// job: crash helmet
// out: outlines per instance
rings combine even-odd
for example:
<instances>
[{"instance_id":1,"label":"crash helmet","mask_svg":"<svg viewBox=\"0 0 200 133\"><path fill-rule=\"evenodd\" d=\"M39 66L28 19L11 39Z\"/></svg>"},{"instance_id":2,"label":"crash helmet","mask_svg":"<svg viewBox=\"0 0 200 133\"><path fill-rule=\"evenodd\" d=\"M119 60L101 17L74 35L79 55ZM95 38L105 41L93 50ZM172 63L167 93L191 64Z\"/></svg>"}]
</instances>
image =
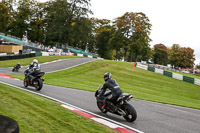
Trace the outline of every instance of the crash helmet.
<instances>
[{"instance_id":1,"label":"crash helmet","mask_svg":"<svg viewBox=\"0 0 200 133\"><path fill-rule=\"evenodd\" d=\"M107 71L104 75L104 81L106 81L111 78L112 78L112 74L108 72Z\"/></svg>"},{"instance_id":2,"label":"crash helmet","mask_svg":"<svg viewBox=\"0 0 200 133\"><path fill-rule=\"evenodd\" d=\"M38 63L38 61L39 60L35 59L34 58L33 63Z\"/></svg>"},{"instance_id":3,"label":"crash helmet","mask_svg":"<svg viewBox=\"0 0 200 133\"><path fill-rule=\"evenodd\" d=\"M20 65L20 62L17 63Z\"/></svg>"}]
</instances>

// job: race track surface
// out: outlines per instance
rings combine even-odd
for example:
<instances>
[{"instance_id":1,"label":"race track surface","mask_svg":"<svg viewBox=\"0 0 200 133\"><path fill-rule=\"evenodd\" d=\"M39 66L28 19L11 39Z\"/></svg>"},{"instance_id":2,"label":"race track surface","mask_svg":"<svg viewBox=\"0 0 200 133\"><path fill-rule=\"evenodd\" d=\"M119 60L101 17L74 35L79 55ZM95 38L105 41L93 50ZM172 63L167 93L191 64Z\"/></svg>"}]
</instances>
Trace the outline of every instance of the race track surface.
<instances>
[{"instance_id":1,"label":"race track surface","mask_svg":"<svg viewBox=\"0 0 200 133\"><path fill-rule=\"evenodd\" d=\"M164 104L135 99L129 102L135 107L137 112L138 116L137 120L132 123L126 122L124 118L110 113L106 114L101 113L98 109L96 105L96 101L94 96L94 92L84 91L75 89L60 87L49 85L44 85L42 89L39 93L55 98L68 103L89 111L116 121L132 127L147 133L200 133L200 110L193 109ZM92 59L67 59L59 62L47 64L48 66L43 65L42 68L45 72L54 71L58 69L65 69L62 67L70 67L78 64L83 62L92 61ZM23 85L23 81L12 79L0 77L0 81L1 81L20 87L24 88ZM27 90L35 91L33 87L28 87ZM64 64L66 66L60 66ZM1 70L0 73L1 75Z\"/></svg>"}]
</instances>

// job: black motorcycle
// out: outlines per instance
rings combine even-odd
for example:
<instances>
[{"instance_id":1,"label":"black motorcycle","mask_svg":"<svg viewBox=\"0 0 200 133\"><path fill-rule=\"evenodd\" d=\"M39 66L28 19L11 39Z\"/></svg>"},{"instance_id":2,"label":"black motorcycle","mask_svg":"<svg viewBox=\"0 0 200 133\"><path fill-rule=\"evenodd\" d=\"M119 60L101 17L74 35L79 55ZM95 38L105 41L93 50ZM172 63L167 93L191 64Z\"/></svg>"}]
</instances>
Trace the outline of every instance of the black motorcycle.
<instances>
[{"instance_id":1,"label":"black motorcycle","mask_svg":"<svg viewBox=\"0 0 200 133\"><path fill-rule=\"evenodd\" d=\"M46 73L44 72L37 71L33 76L33 78L30 78L27 76L29 72L27 69L24 73L25 75L24 83L24 87L30 86L35 87L36 90L39 91L41 90L43 86L43 81L46 79L41 79L41 77Z\"/></svg>"},{"instance_id":2,"label":"black motorcycle","mask_svg":"<svg viewBox=\"0 0 200 133\"><path fill-rule=\"evenodd\" d=\"M132 122L136 120L137 116L137 113L135 109L132 105L128 103L129 100L133 98L131 94L124 93L121 95L119 97L116 101L117 102L113 103L117 108L117 111L115 112L112 111L112 106L105 106L104 103L105 98L111 94L111 91L106 91L104 95L102 96L100 96L102 90L100 86L95 93L95 96L97 101L97 105L101 112L105 113L109 112L117 115L123 116L128 122Z\"/></svg>"},{"instance_id":3,"label":"black motorcycle","mask_svg":"<svg viewBox=\"0 0 200 133\"><path fill-rule=\"evenodd\" d=\"M20 68L21 67L17 65L13 67L12 71L14 72L14 71L18 72Z\"/></svg>"}]
</instances>

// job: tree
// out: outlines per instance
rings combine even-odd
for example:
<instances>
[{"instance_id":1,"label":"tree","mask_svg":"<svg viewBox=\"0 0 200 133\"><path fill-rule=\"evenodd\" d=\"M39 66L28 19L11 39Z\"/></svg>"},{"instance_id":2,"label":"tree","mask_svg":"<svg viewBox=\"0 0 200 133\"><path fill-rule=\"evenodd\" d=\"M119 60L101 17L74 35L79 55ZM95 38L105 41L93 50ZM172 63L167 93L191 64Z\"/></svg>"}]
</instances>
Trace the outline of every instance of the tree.
<instances>
[{"instance_id":1,"label":"tree","mask_svg":"<svg viewBox=\"0 0 200 133\"><path fill-rule=\"evenodd\" d=\"M0 32L4 33L8 33L8 30L13 20L13 19L9 10L9 7L7 7L5 2L1 1L3 2L0 2Z\"/></svg>"},{"instance_id":2,"label":"tree","mask_svg":"<svg viewBox=\"0 0 200 133\"><path fill-rule=\"evenodd\" d=\"M154 44L153 55L154 63L157 64L163 65L167 65L168 61L168 48L163 44L156 44L155 46Z\"/></svg>"},{"instance_id":3,"label":"tree","mask_svg":"<svg viewBox=\"0 0 200 133\"><path fill-rule=\"evenodd\" d=\"M200 64L198 64L194 67L197 69L200 69Z\"/></svg>"},{"instance_id":4,"label":"tree","mask_svg":"<svg viewBox=\"0 0 200 133\"><path fill-rule=\"evenodd\" d=\"M107 59L112 59L112 47L110 43L109 42L110 39L114 31L114 29L111 25L111 21L106 19L95 19L93 20L94 24L95 30L94 36L95 35L96 44L97 52L100 56L101 57Z\"/></svg>"},{"instance_id":5,"label":"tree","mask_svg":"<svg viewBox=\"0 0 200 133\"><path fill-rule=\"evenodd\" d=\"M150 51L148 47L150 47L149 43L151 40L149 36L150 34L151 26L152 26L149 22L149 20L147 16L143 13L140 12L138 13L129 12L131 13L126 12L122 17L117 18L116 22L116 26L121 30L125 37L127 37L129 43L125 45L124 44L125 56L129 48L130 53L129 57L129 61L135 60L136 62L139 58L139 55L141 60L144 55L143 53L149 53Z\"/></svg>"},{"instance_id":6,"label":"tree","mask_svg":"<svg viewBox=\"0 0 200 133\"><path fill-rule=\"evenodd\" d=\"M82 19L84 18L91 12L89 8L90 4L90 0L70 0L69 2L67 1L60 0L57 0L53 1L49 1L46 9L47 13L46 18L46 43L49 45L54 45L58 43L60 44L73 45L74 42L80 42L80 35L72 33L79 28L81 28L77 30L83 30L81 29L82 27L80 26L85 26L84 23L85 21L86 23L86 19ZM81 25L77 25L75 24L80 24L81 22ZM81 40L82 43L84 41L82 40ZM78 40L75 39L78 38Z\"/></svg>"},{"instance_id":7,"label":"tree","mask_svg":"<svg viewBox=\"0 0 200 133\"><path fill-rule=\"evenodd\" d=\"M41 3L35 2L33 6L32 4L32 16L31 14L32 19L30 20L30 24L28 25L28 29L27 29L29 37L29 39L33 42L38 42L43 43L45 42L44 39L45 38L44 31L45 30L44 19L45 14L44 9L45 4L43 3Z\"/></svg>"},{"instance_id":8,"label":"tree","mask_svg":"<svg viewBox=\"0 0 200 133\"><path fill-rule=\"evenodd\" d=\"M193 68L195 59L194 56L194 50L188 47L189 48L183 47L182 47L178 44L174 44L171 49L169 55L169 61L171 65L175 67L188 68Z\"/></svg>"},{"instance_id":9,"label":"tree","mask_svg":"<svg viewBox=\"0 0 200 133\"><path fill-rule=\"evenodd\" d=\"M121 34L123 33L119 30L116 30L109 40L109 43L116 52L116 58L115 56L116 61L118 59L120 59L118 55L119 52L121 48L122 48L126 38L124 35L125 34Z\"/></svg>"},{"instance_id":10,"label":"tree","mask_svg":"<svg viewBox=\"0 0 200 133\"><path fill-rule=\"evenodd\" d=\"M181 46L178 44L173 44L173 45L170 50L169 55L169 62L172 66L176 68L177 66L178 68L181 60L181 54L180 50Z\"/></svg>"},{"instance_id":11,"label":"tree","mask_svg":"<svg viewBox=\"0 0 200 133\"><path fill-rule=\"evenodd\" d=\"M181 61L179 65L179 67L184 68L193 68L194 66L194 60L195 62L194 54L194 50L188 47L186 48L187 47L183 47L180 49L181 55Z\"/></svg>"},{"instance_id":12,"label":"tree","mask_svg":"<svg viewBox=\"0 0 200 133\"><path fill-rule=\"evenodd\" d=\"M85 48L91 46L91 41L92 27L92 23L89 18L80 17L82 18L78 18L74 23L73 21L72 26L73 32L71 32L71 38L70 42L72 46L76 47L76 46L83 49L87 49ZM92 48L91 47L88 49L92 50Z\"/></svg>"}]
</instances>

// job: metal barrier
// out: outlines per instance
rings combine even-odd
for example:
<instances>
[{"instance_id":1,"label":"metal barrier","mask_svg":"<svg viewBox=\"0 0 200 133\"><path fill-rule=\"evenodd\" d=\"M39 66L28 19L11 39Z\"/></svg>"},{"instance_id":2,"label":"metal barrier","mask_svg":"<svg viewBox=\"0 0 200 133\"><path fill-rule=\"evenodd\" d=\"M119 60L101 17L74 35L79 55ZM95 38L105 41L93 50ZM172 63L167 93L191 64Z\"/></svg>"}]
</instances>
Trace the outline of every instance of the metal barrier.
<instances>
[{"instance_id":1,"label":"metal barrier","mask_svg":"<svg viewBox=\"0 0 200 133\"><path fill-rule=\"evenodd\" d=\"M14 55L0 56L0 61L5 60L10 60L19 59L26 58L35 57L35 53L31 53L29 54L22 54Z\"/></svg>"}]
</instances>

